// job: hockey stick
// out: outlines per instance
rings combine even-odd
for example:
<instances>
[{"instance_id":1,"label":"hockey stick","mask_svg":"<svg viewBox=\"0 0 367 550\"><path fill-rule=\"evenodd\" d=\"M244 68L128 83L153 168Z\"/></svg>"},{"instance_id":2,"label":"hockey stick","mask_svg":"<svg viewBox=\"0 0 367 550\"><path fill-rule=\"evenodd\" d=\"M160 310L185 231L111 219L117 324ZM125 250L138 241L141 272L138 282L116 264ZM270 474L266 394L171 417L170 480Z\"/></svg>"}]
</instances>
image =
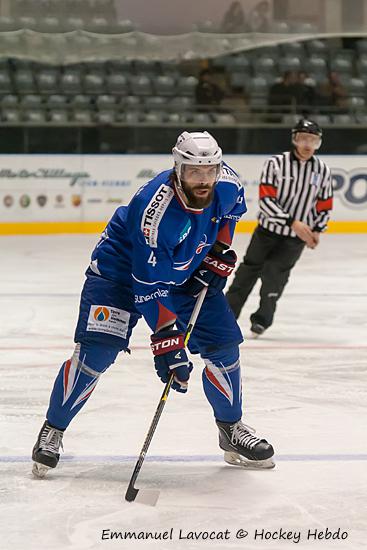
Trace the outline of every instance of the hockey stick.
<instances>
[{"instance_id":1,"label":"hockey stick","mask_svg":"<svg viewBox=\"0 0 367 550\"><path fill-rule=\"evenodd\" d=\"M158 500L159 490L143 490L138 489L134 486L144 461L147 452L162 413L168 397L174 378L174 373L172 372L165 386L158 405L136 464L132 475L124 498L129 502L135 501L154 506ZM187 345L201 308L207 292L208 287L204 287L200 293L197 299L185 333L185 346Z\"/></svg>"}]
</instances>

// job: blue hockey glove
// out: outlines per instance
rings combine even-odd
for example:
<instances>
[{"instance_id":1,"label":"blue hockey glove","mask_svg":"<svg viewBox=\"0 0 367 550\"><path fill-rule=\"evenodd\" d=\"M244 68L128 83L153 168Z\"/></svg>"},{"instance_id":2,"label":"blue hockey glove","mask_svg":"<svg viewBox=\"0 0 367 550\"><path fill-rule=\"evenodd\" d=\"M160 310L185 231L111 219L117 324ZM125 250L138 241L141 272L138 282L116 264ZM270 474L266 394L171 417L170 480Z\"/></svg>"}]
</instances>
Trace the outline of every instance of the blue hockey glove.
<instances>
[{"instance_id":1,"label":"blue hockey glove","mask_svg":"<svg viewBox=\"0 0 367 550\"><path fill-rule=\"evenodd\" d=\"M187 293L196 298L204 287L209 287L219 291L223 290L226 284L227 278L234 270L237 259L237 256L234 250L219 251L211 249L210 251L198 268L194 272L188 281L184 285Z\"/></svg>"},{"instance_id":2,"label":"blue hockey glove","mask_svg":"<svg viewBox=\"0 0 367 550\"><path fill-rule=\"evenodd\" d=\"M171 388L181 393L187 393L188 382L193 366L187 356L184 346L184 334L177 330L169 329L160 331L151 335L151 347L154 357L155 369L160 379L166 384L172 371L176 374Z\"/></svg>"}]
</instances>

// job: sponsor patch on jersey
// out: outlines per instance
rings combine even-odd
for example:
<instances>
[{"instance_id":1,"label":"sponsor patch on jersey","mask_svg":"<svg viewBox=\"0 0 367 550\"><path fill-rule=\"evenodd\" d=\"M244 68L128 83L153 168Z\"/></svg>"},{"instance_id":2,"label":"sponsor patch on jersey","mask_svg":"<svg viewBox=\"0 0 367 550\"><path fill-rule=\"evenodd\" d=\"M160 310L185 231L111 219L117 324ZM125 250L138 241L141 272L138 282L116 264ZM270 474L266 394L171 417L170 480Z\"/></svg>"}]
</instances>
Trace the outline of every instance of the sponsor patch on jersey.
<instances>
[{"instance_id":1,"label":"sponsor patch on jersey","mask_svg":"<svg viewBox=\"0 0 367 550\"><path fill-rule=\"evenodd\" d=\"M147 244L152 248L157 248L159 224L174 194L174 190L166 185L162 184L155 194L148 205L143 212L141 224L141 230L145 238Z\"/></svg>"},{"instance_id":2,"label":"sponsor patch on jersey","mask_svg":"<svg viewBox=\"0 0 367 550\"><path fill-rule=\"evenodd\" d=\"M225 215L222 217L230 220L233 220L237 222L238 221L241 219L241 216L240 216L229 214Z\"/></svg>"},{"instance_id":3,"label":"sponsor patch on jersey","mask_svg":"<svg viewBox=\"0 0 367 550\"><path fill-rule=\"evenodd\" d=\"M129 324L130 314L129 312L110 306L98 305L91 305L86 330L92 332L100 332L114 335L122 338L126 338Z\"/></svg>"},{"instance_id":4,"label":"sponsor patch on jersey","mask_svg":"<svg viewBox=\"0 0 367 550\"><path fill-rule=\"evenodd\" d=\"M234 184L237 186L238 190L242 190L242 185L240 180L236 173L228 166L224 164L222 168L222 172L220 180L221 181L229 182Z\"/></svg>"},{"instance_id":5,"label":"sponsor patch on jersey","mask_svg":"<svg viewBox=\"0 0 367 550\"><path fill-rule=\"evenodd\" d=\"M181 232L179 238L179 240L178 244L180 244L188 235L191 229L191 223L189 219L188 221L184 228Z\"/></svg>"},{"instance_id":6,"label":"sponsor patch on jersey","mask_svg":"<svg viewBox=\"0 0 367 550\"><path fill-rule=\"evenodd\" d=\"M156 291L151 293L152 294L144 295L136 295L135 293L135 303L144 303L151 300L160 298L164 298L168 297L169 293L170 292L166 289L157 289Z\"/></svg>"}]
</instances>

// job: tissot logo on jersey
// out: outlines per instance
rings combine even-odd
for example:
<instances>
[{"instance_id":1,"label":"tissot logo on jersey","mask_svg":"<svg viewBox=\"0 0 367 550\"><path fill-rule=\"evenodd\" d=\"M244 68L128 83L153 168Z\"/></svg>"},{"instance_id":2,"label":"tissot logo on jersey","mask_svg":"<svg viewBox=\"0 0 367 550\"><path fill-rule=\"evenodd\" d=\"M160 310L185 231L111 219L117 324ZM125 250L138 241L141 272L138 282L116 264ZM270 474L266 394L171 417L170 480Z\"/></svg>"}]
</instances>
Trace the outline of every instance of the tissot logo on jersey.
<instances>
[{"instance_id":1,"label":"tissot logo on jersey","mask_svg":"<svg viewBox=\"0 0 367 550\"><path fill-rule=\"evenodd\" d=\"M174 194L173 190L169 187L165 185L162 185L157 191L155 195L144 211L142 216L141 229L145 238L146 242L150 247L155 248L157 247L158 235L158 228L161 220Z\"/></svg>"}]
</instances>

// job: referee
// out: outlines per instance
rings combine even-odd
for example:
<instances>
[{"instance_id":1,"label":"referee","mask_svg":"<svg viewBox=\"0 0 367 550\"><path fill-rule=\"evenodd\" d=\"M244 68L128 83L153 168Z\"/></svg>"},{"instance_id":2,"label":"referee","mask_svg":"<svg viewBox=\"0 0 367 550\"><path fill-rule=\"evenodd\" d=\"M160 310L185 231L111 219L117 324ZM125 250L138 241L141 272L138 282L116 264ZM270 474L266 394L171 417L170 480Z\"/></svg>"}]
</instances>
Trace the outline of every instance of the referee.
<instances>
[{"instance_id":1,"label":"referee","mask_svg":"<svg viewBox=\"0 0 367 550\"><path fill-rule=\"evenodd\" d=\"M322 129L313 121L301 119L292 130L292 151L270 157L264 165L259 188L259 206L258 225L253 234L249 246L226 296L229 304L237 318L258 278L261 277L260 306L250 317L252 337L258 337L272 324L277 302L289 278L290 272L300 257L305 246L313 249L318 245L321 232L325 231L332 206L333 193L330 170L326 164L313 154L321 145Z\"/></svg>"}]
</instances>

